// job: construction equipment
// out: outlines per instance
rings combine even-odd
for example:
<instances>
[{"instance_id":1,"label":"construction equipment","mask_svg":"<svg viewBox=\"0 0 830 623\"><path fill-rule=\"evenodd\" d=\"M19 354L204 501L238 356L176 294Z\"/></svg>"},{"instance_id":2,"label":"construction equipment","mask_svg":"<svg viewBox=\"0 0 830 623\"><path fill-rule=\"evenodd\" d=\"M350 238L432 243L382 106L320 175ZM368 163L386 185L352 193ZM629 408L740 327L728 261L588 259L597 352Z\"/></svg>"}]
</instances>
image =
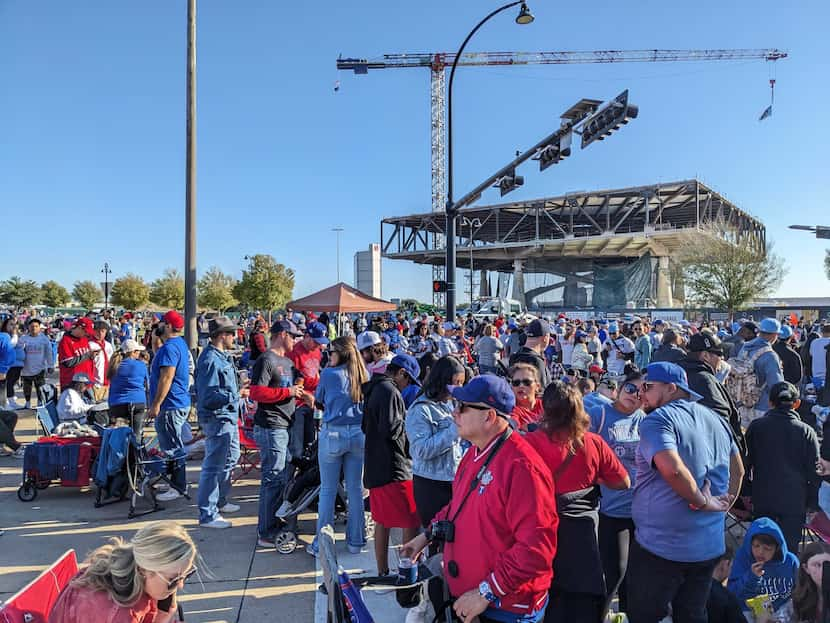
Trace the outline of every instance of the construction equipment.
<instances>
[{"instance_id":1,"label":"construction equipment","mask_svg":"<svg viewBox=\"0 0 830 623\"><path fill-rule=\"evenodd\" d=\"M558 64L577 64L651 62L684 62L755 60L776 61L787 57L788 53L777 49L705 49L693 50L650 49L644 50L556 51L544 52L484 52L462 53L457 65L468 66L504 66ZM337 58L337 70L350 70L357 74L367 74L369 70L404 68L429 68L431 72L430 91L431 123L431 203L433 212L444 212L446 196L446 102L445 69L451 67L456 57L456 53L400 53L383 55L380 59ZM433 271L433 280L444 280L444 266L434 266ZM436 307L443 307L445 294L433 292L433 302ZM440 235L436 234L436 249L444 245Z\"/></svg>"}]
</instances>

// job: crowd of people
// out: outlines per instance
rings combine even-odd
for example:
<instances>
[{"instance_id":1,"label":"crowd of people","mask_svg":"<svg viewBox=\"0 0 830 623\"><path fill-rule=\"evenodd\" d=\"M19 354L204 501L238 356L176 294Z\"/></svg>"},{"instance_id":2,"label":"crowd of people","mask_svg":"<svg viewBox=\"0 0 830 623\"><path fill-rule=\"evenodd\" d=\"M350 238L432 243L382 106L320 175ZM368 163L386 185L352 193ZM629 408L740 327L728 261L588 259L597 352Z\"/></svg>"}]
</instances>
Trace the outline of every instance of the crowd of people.
<instances>
[{"instance_id":1,"label":"crowd of people","mask_svg":"<svg viewBox=\"0 0 830 623\"><path fill-rule=\"evenodd\" d=\"M109 420L121 419L141 439L144 423L152 421L162 451L183 447L192 428L187 417L195 410L205 447L197 495L199 523L204 529L232 529L231 473L240 456L239 416L250 411L261 467L257 531L258 546L275 547L287 525L280 512L287 484L307 446L316 442L320 482L317 530L333 522L341 482L347 505L346 546L354 553L367 547L366 508L375 524L374 549L378 575L388 575L390 530L403 529L403 557L442 555L443 580L429 582L428 599L413 607L410 620L421 620L430 605L440 615L448 605L460 621L466 622L602 621L611 609L626 613L632 623L659 621L729 623L737 621L819 622L830 616L821 579L830 548L822 542L803 544L802 527L830 508L830 437L823 434L830 400L826 377L830 348L830 324L782 323L772 318L724 323L669 322L639 317L605 320L495 318L494 322L400 314L348 319L296 312L280 313L270 327L261 314L239 323L222 316L199 317L200 348L195 361L182 336L184 319L173 310L159 316L79 317L68 324L54 349L38 318L7 320L0 335L0 376L13 402L16 381L22 378L26 403L56 367L60 374L60 419L96 419L91 405L107 402ZM93 556L75 591L109 588L90 574L125 547L118 544ZM193 565L193 552L164 562L171 590ZM23 449L14 438L15 411L1 410L0 440L19 456ZM183 466L159 499L173 501L188 490ZM727 532L727 522L746 523L746 536L738 543ZM306 551L319 555L316 535Z\"/></svg>"}]
</instances>

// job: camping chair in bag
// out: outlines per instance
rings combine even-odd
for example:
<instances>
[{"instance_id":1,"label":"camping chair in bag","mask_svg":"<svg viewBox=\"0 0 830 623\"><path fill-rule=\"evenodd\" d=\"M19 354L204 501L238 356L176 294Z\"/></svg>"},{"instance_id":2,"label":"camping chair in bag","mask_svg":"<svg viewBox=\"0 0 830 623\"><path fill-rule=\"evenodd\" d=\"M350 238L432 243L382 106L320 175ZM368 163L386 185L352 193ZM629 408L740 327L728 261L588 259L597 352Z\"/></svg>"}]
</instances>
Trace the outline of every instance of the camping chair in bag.
<instances>
[{"instance_id":1,"label":"camping chair in bag","mask_svg":"<svg viewBox=\"0 0 830 623\"><path fill-rule=\"evenodd\" d=\"M54 385L49 384L37 387L38 406L36 412L38 422L45 436L51 436L60 422L57 411L57 391Z\"/></svg>"},{"instance_id":2,"label":"camping chair in bag","mask_svg":"<svg viewBox=\"0 0 830 623\"><path fill-rule=\"evenodd\" d=\"M46 623L50 613L61 591L78 572L78 565L74 550L68 550L61 557L34 580L0 606L0 623Z\"/></svg>"}]
</instances>

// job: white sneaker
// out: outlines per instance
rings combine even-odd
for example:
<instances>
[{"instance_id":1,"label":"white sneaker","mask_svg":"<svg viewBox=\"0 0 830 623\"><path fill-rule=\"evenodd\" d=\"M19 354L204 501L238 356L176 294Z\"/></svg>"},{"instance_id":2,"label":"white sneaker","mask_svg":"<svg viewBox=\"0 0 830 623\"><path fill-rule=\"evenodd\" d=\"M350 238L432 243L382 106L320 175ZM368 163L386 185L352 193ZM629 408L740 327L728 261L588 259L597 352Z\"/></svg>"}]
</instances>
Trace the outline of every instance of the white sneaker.
<instances>
[{"instance_id":1,"label":"white sneaker","mask_svg":"<svg viewBox=\"0 0 830 623\"><path fill-rule=\"evenodd\" d=\"M422 597L418 605L408 610L405 619L405 623L426 623L427 620L426 615L427 615L428 601Z\"/></svg>"},{"instance_id":2,"label":"white sneaker","mask_svg":"<svg viewBox=\"0 0 830 623\"><path fill-rule=\"evenodd\" d=\"M232 523L230 521L226 520L220 515L213 520L209 522L198 524L203 528L224 529L232 527Z\"/></svg>"},{"instance_id":3,"label":"white sneaker","mask_svg":"<svg viewBox=\"0 0 830 623\"><path fill-rule=\"evenodd\" d=\"M31 401L26 401L24 407L24 408L28 410L31 409Z\"/></svg>"},{"instance_id":4,"label":"white sneaker","mask_svg":"<svg viewBox=\"0 0 830 623\"><path fill-rule=\"evenodd\" d=\"M161 493L156 496L156 500L163 502L172 501L177 499L182 496L176 489L171 487L167 492Z\"/></svg>"},{"instance_id":5,"label":"white sneaker","mask_svg":"<svg viewBox=\"0 0 830 623\"><path fill-rule=\"evenodd\" d=\"M20 446L17 450L13 452L11 456L16 459L23 459L25 454L25 450L24 446Z\"/></svg>"},{"instance_id":6,"label":"white sneaker","mask_svg":"<svg viewBox=\"0 0 830 623\"><path fill-rule=\"evenodd\" d=\"M240 506L229 502L228 502L223 506L218 509L221 513L234 513L240 511Z\"/></svg>"}]
</instances>

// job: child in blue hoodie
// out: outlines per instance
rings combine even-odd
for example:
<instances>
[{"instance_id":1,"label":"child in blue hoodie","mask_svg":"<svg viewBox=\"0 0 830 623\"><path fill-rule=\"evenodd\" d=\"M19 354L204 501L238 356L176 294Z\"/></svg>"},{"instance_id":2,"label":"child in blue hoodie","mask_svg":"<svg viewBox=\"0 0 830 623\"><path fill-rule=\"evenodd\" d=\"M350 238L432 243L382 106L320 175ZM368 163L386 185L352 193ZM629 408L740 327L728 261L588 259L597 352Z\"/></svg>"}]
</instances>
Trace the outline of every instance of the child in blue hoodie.
<instances>
[{"instance_id":1,"label":"child in blue hoodie","mask_svg":"<svg viewBox=\"0 0 830 623\"><path fill-rule=\"evenodd\" d=\"M770 518L759 518L752 523L736 556L727 586L741 601L746 612L750 611L745 600L761 595L768 595L773 598L772 607L775 612L789 600L796 580L799 565L797 557L788 549L780 527Z\"/></svg>"}]
</instances>

